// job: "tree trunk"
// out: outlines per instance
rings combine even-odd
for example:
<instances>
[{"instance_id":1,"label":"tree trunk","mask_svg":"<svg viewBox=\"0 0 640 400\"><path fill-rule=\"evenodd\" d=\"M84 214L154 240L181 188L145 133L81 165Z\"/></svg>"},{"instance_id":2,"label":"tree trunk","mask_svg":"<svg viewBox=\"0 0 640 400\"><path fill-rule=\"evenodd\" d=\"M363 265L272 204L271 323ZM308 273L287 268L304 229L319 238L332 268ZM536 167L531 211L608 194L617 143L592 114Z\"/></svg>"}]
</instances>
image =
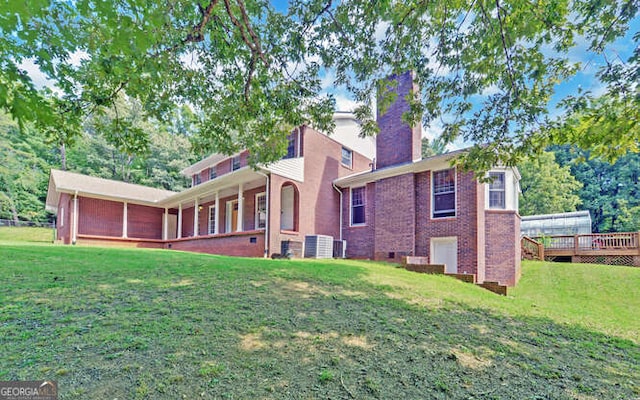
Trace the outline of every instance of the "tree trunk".
<instances>
[{"instance_id":1,"label":"tree trunk","mask_svg":"<svg viewBox=\"0 0 640 400\"><path fill-rule=\"evenodd\" d=\"M66 172L67 168L66 147L64 143L63 141L60 145L61 166L61 168L64 172L65 170Z\"/></svg>"}]
</instances>

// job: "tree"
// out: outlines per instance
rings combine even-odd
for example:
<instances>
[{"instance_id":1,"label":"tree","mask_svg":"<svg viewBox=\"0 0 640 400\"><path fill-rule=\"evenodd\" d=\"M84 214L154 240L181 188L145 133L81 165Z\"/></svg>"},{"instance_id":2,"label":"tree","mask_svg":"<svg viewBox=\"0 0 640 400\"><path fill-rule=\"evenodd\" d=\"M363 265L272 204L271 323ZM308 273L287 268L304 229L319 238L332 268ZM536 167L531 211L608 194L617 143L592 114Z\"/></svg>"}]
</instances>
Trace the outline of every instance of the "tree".
<instances>
[{"instance_id":1,"label":"tree","mask_svg":"<svg viewBox=\"0 0 640 400\"><path fill-rule=\"evenodd\" d=\"M568 166L561 167L555 160L555 153L545 152L538 157L525 159L518 167L521 175L520 187L522 192L519 204L520 215L548 214L575 211L580 202L577 192L582 186L573 176Z\"/></svg>"},{"instance_id":2,"label":"tree","mask_svg":"<svg viewBox=\"0 0 640 400\"><path fill-rule=\"evenodd\" d=\"M445 143L437 139L431 140L424 136L421 140L421 152L422 158L425 158L440 154L446 153L446 148Z\"/></svg>"},{"instance_id":3,"label":"tree","mask_svg":"<svg viewBox=\"0 0 640 400\"><path fill-rule=\"evenodd\" d=\"M592 218L592 227L595 232L601 232L637 230L638 222L638 207L640 207L640 154L630 153L620 158L613 164L598 158L592 157L590 152L567 146L552 148L560 165L570 168L572 173L583 185L579 193L583 208L589 210Z\"/></svg>"},{"instance_id":4,"label":"tree","mask_svg":"<svg viewBox=\"0 0 640 400\"><path fill-rule=\"evenodd\" d=\"M415 0L396 2L351 1L335 4L330 0L291 0L285 12L259 0L175 0L157 3L140 0L51 2L36 0L27 2L5 1L0 22L0 106L19 119L54 122L56 110L50 106L19 66L24 59L34 59L44 73L56 83L70 109L89 114L98 106L113 106L119 92L141 101L146 114L163 120L178 105L191 104L197 108L199 133L193 141L201 148L231 153L245 147L251 151L251 163L277 160L286 150L286 136L294 126L310 122L323 131L332 128L333 97L321 95L319 72L326 67L335 70L335 85L344 85L363 106L355 110L363 125L363 135L377 132L371 108L373 95L379 95L378 107L383 109L393 98L392 83L386 80L387 75L413 69L421 89L411 97L411 111L403 117L409 122L422 118L426 124L440 117L444 129L442 138L446 144L460 137L477 145L462 163L481 172L496 164L515 165L522 156L541 150L549 137L577 141L573 136L547 135L547 106L556 84L573 75L580 67L567 56L579 37L591 41L590 49L599 53L614 39L625 33L638 10L636 1L566 0L544 0L533 3L499 0L426 2ZM606 137L626 148L631 145L614 134ZM135 142L141 132L125 135ZM617 74L624 81L634 76ZM127 124L117 124L126 131Z\"/></svg>"},{"instance_id":5,"label":"tree","mask_svg":"<svg viewBox=\"0 0 640 400\"><path fill-rule=\"evenodd\" d=\"M43 137L32 132L26 133L21 133L16 124L10 121L8 116L0 113L0 219L12 219L14 222L23 221L30 221L45 222L49 217L43 206L46 195L49 168L47 162L49 146L45 143Z\"/></svg>"}]
</instances>

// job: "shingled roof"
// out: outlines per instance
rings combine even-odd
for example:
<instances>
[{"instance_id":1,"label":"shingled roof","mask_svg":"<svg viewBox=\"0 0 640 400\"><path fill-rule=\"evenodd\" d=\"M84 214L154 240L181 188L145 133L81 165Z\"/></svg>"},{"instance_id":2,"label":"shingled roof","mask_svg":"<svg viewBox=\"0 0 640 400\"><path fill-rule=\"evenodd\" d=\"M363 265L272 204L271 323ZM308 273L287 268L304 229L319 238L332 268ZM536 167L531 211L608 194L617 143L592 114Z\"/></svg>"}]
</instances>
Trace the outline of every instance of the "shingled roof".
<instances>
[{"instance_id":1,"label":"shingled roof","mask_svg":"<svg viewBox=\"0 0 640 400\"><path fill-rule=\"evenodd\" d=\"M60 193L66 193L84 195L90 197L94 197L153 205L177 193L176 192L102 178L93 177L81 174L52 169L50 174L48 194L46 201L46 208L50 211L55 211L58 204Z\"/></svg>"}]
</instances>

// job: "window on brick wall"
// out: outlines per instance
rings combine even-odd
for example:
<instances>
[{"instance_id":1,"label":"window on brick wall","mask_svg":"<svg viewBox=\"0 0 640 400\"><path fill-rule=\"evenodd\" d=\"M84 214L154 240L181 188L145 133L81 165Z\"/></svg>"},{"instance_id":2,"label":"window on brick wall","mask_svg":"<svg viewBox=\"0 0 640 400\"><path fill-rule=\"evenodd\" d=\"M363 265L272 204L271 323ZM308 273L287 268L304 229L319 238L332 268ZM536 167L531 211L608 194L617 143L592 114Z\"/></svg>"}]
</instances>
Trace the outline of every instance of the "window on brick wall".
<instances>
[{"instance_id":1,"label":"window on brick wall","mask_svg":"<svg viewBox=\"0 0 640 400\"><path fill-rule=\"evenodd\" d=\"M211 166L209 170L209 180L212 180L216 178L217 176L216 166Z\"/></svg>"},{"instance_id":2,"label":"window on brick wall","mask_svg":"<svg viewBox=\"0 0 640 400\"><path fill-rule=\"evenodd\" d=\"M208 234L212 234L216 233L216 229L215 229L217 221L216 220L216 210L215 206L210 206L209 208L208 223Z\"/></svg>"},{"instance_id":3,"label":"window on brick wall","mask_svg":"<svg viewBox=\"0 0 640 400\"><path fill-rule=\"evenodd\" d=\"M199 173L194 175L193 174L192 182L192 186L196 186L200 184L201 182L201 178Z\"/></svg>"},{"instance_id":4,"label":"window on brick wall","mask_svg":"<svg viewBox=\"0 0 640 400\"><path fill-rule=\"evenodd\" d=\"M366 187L361 187L357 188L351 188L351 225L364 225L366 221L365 218L366 194Z\"/></svg>"},{"instance_id":5,"label":"window on brick wall","mask_svg":"<svg viewBox=\"0 0 640 400\"><path fill-rule=\"evenodd\" d=\"M234 171L240 169L240 156L237 156L232 158L232 171Z\"/></svg>"},{"instance_id":6,"label":"window on brick wall","mask_svg":"<svg viewBox=\"0 0 640 400\"><path fill-rule=\"evenodd\" d=\"M491 172L489 176L491 180L489 184L489 208L496 209L505 209L506 204L505 199L505 172Z\"/></svg>"},{"instance_id":7,"label":"window on brick wall","mask_svg":"<svg viewBox=\"0 0 640 400\"><path fill-rule=\"evenodd\" d=\"M456 209L455 205L456 201L456 197L455 168L438 171L433 172L433 181L432 185L433 189L432 193L433 209L433 218L452 217L456 215Z\"/></svg>"},{"instance_id":8,"label":"window on brick wall","mask_svg":"<svg viewBox=\"0 0 640 400\"><path fill-rule=\"evenodd\" d=\"M266 225L266 213L267 215L266 194L264 193L256 194L255 203L255 229L265 229Z\"/></svg>"},{"instance_id":9,"label":"window on brick wall","mask_svg":"<svg viewBox=\"0 0 640 400\"><path fill-rule=\"evenodd\" d=\"M349 168L352 168L352 152L351 150L344 147L342 147L341 162L343 165Z\"/></svg>"}]
</instances>

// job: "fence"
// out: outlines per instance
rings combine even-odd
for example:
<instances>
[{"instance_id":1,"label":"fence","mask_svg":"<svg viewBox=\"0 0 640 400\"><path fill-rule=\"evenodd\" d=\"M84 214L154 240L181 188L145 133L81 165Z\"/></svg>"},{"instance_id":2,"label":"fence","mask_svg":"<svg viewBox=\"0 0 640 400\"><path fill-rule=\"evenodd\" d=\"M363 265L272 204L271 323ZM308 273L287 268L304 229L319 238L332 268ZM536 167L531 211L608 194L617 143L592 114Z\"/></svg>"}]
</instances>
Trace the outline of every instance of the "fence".
<instances>
[{"instance_id":1,"label":"fence","mask_svg":"<svg viewBox=\"0 0 640 400\"><path fill-rule=\"evenodd\" d=\"M0 219L0 227L37 227L54 228L55 224L51 222L45 222L23 221L17 221L5 219Z\"/></svg>"}]
</instances>

